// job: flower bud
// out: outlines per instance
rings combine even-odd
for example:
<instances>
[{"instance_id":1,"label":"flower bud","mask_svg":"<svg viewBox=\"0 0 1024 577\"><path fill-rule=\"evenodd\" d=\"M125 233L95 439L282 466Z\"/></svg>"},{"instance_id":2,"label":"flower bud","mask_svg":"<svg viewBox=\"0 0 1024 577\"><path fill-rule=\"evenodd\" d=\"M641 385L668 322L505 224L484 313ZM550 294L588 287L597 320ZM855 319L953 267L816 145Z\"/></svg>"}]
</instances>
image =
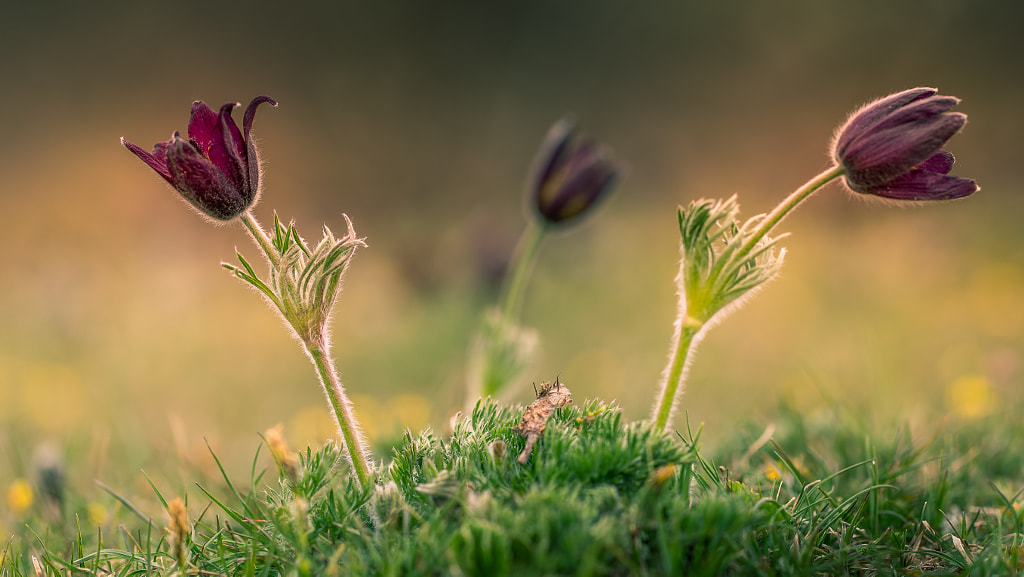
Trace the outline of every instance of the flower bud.
<instances>
[{"instance_id":1,"label":"flower bud","mask_svg":"<svg viewBox=\"0 0 1024 577\"><path fill-rule=\"evenodd\" d=\"M50 444L44 444L37 447L33 452L32 465L41 503L46 514L53 519L58 519L62 516L66 487L66 478L63 458L56 447Z\"/></svg>"},{"instance_id":2,"label":"flower bud","mask_svg":"<svg viewBox=\"0 0 1024 577\"><path fill-rule=\"evenodd\" d=\"M273 458L278 466L280 472L293 486L298 483L299 477L299 466L295 454L290 448L284 437L284 428L282 424L279 424L265 431L264 438Z\"/></svg>"},{"instance_id":3,"label":"flower bud","mask_svg":"<svg viewBox=\"0 0 1024 577\"><path fill-rule=\"evenodd\" d=\"M175 131L170 140L156 144L151 154L140 147L121 138L122 145L141 159L169 183L194 207L204 214L216 220L227 221L237 217L254 205L258 197L260 172L259 157L250 133L257 107L263 103L278 104L268 96L260 96L252 100L245 112L241 131L230 114L237 103L227 103L216 113L202 101L194 101L188 129L188 140Z\"/></svg>"},{"instance_id":4,"label":"flower bud","mask_svg":"<svg viewBox=\"0 0 1024 577\"><path fill-rule=\"evenodd\" d=\"M180 568L183 574L187 559L187 546L191 533L191 525L189 521L186 503L180 498L176 497L168 502L166 506L170 520L168 525L168 529L171 539L171 545Z\"/></svg>"},{"instance_id":5,"label":"flower bud","mask_svg":"<svg viewBox=\"0 0 1024 577\"><path fill-rule=\"evenodd\" d=\"M934 88L914 88L869 103L853 114L837 132L831 151L833 160L844 169L846 185L855 192L898 200L945 200L965 197L979 190L976 181L947 175L955 162L953 155L942 149L943 145L966 124L967 115L948 111L960 101L954 97L938 95Z\"/></svg>"},{"instance_id":6,"label":"flower bud","mask_svg":"<svg viewBox=\"0 0 1024 577\"><path fill-rule=\"evenodd\" d=\"M575 127L571 121L563 118L550 129L534 161L527 183L527 194L535 213L546 223L559 225L573 221L588 211L611 190L620 175L620 169L610 157L610 153L593 141L586 141L577 145L573 143Z\"/></svg>"}]
</instances>

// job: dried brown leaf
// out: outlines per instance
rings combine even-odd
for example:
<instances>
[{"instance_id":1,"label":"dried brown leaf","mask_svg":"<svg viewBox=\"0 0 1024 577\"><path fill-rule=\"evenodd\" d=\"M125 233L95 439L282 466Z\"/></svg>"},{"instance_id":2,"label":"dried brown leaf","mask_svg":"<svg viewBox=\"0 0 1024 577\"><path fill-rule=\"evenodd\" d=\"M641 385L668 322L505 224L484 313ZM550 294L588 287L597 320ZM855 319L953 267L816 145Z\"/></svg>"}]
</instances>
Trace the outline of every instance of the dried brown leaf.
<instances>
[{"instance_id":1,"label":"dried brown leaf","mask_svg":"<svg viewBox=\"0 0 1024 577\"><path fill-rule=\"evenodd\" d=\"M556 378L554 384L545 382L538 388L535 385L536 399L526 409L520 423L513 429L526 439L526 444L518 459L519 463L525 465L537 441L545 429L548 420L556 410L572 402L570 390Z\"/></svg>"}]
</instances>

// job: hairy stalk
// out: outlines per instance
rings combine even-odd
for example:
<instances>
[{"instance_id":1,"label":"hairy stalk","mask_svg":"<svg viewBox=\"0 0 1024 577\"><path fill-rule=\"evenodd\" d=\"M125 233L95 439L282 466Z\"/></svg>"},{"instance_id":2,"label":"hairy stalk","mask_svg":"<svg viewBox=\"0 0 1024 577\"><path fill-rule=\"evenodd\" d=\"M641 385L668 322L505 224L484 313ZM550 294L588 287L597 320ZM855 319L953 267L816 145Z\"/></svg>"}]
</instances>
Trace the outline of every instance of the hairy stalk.
<instances>
[{"instance_id":1,"label":"hairy stalk","mask_svg":"<svg viewBox=\"0 0 1024 577\"><path fill-rule=\"evenodd\" d=\"M495 395L520 374L528 366L536 341L533 331L521 327L518 320L521 315L525 291L538 251L547 231L543 223L529 222L519 241L509 266L509 271L503 282L499 301L496 307L486 311L480 327L471 345L467 370L467 393L465 406L467 413L475 406L477 397Z\"/></svg>"},{"instance_id":2,"label":"hairy stalk","mask_svg":"<svg viewBox=\"0 0 1024 577\"><path fill-rule=\"evenodd\" d=\"M328 338L325 325L318 328L299 321L305 317L295 309L292 299L277 297L268 289L264 291L281 313L301 342L315 368L322 387L329 402L348 453L348 459L361 485L365 485L371 481L365 440L342 384L329 354ZM284 283L288 292L294 292L297 288L291 271L279 269L288 267L282 265L282 256L262 227L251 213L247 211L240 216L253 239ZM329 292L334 295L337 279L333 279ZM308 255L308 251L302 246L303 251Z\"/></svg>"},{"instance_id":3,"label":"hairy stalk","mask_svg":"<svg viewBox=\"0 0 1024 577\"><path fill-rule=\"evenodd\" d=\"M249 210L241 214L239 218L243 222L254 241L261 249L271 265L275 267L280 264L280 257L277 252L273 247L271 241L262 227L255 219Z\"/></svg>"},{"instance_id":4,"label":"hairy stalk","mask_svg":"<svg viewBox=\"0 0 1024 577\"><path fill-rule=\"evenodd\" d=\"M841 166L833 166L813 178L789 195L770 213L760 222L758 227L739 250L736 255L735 259L741 259L749 254L761 239L766 235L776 226L794 209L813 193L836 178L842 176L845 171Z\"/></svg>"},{"instance_id":5,"label":"hairy stalk","mask_svg":"<svg viewBox=\"0 0 1024 577\"><path fill-rule=\"evenodd\" d=\"M520 239L513 257L510 275L505 280L500 301L500 310L505 319L516 323L520 315L527 282L534 265L537 253L547 230L543 223L529 222Z\"/></svg>"},{"instance_id":6,"label":"hairy stalk","mask_svg":"<svg viewBox=\"0 0 1024 577\"><path fill-rule=\"evenodd\" d=\"M690 359L698 341L697 337L703 327L704 323L685 316L685 311L676 324L673 340L674 350L663 377L664 382L662 386L654 415L654 424L656 429L660 430L665 428L670 421L675 408L677 398L681 392L681 387L685 380L685 376L690 364Z\"/></svg>"},{"instance_id":7,"label":"hairy stalk","mask_svg":"<svg viewBox=\"0 0 1024 577\"><path fill-rule=\"evenodd\" d=\"M841 166L833 166L813 178L789 195L768 215L750 219L740 227L734 223L735 214L716 213L715 219L723 219L719 232L704 231L699 237L687 241L684 234L683 253L678 280L680 301L669 361L662 374L659 397L655 404L652 416L655 428L662 429L668 426L682 390L688 367L695 349L705 330L741 303L762 283L773 276L781 264L782 253L775 259L770 251L774 241L767 236L784 218L813 193L845 173ZM735 280L759 269L764 273L750 282ZM709 253L712 261L710 269L703 269L707 275L699 273L700 261L706 262ZM688 254L696 259L688 263ZM717 249L714 242L722 243ZM696 246L686 246L695 241Z\"/></svg>"},{"instance_id":8,"label":"hairy stalk","mask_svg":"<svg viewBox=\"0 0 1024 577\"><path fill-rule=\"evenodd\" d=\"M337 372L329 355L327 346L306 342L304 346L317 371L318 376L330 403L348 452L349 461L363 487L370 482L370 472L367 460L364 438L352 411L351 404L338 377Z\"/></svg>"}]
</instances>

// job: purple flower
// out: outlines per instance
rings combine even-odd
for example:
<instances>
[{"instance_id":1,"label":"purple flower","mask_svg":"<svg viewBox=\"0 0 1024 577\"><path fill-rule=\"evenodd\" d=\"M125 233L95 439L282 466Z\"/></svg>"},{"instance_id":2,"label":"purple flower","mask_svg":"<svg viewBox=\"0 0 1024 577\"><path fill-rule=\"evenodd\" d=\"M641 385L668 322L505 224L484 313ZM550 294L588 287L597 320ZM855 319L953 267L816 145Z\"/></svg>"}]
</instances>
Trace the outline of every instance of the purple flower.
<instances>
[{"instance_id":1,"label":"purple flower","mask_svg":"<svg viewBox=\"0 0 1024 577\"><path fill-rule=\"evenodd\" d=\"M183 139L176 130L169 141L156 143L152 153L147 153L140 147L121 138L121 143L173 186L193 206L205 215L221 221L231 220L249 209L258 198L260 170L258 154L250 134L257 107L263 103L278 104L269 96L257 96L246 108L241 132L232 117L232 110L238 103L227 103L216 113L202 101L194 101L188 128L188 139Z\"/></svg>"},{"instance_id":2,"label":"purple flower","mask_svg":"<svg viewBox=\"0 0 1024 577\"><path fill-rule=\"evenodd\" d=\"M556 123L549 131L534 161L527 184L527 192L536 213L546 222L552 224L561 224L579 217L594 205L611 190L620 175L620 170L610 158L609 153L595 142L587 141L575 146L572 141L576 128L571 121L564 119Z\"/></svg>"},{"instance_id":3,"label":"purple flower","mask_svg":"<svg viewBox=\"0 0 1024 577\"><path fill-rule=\"evenodd\" d=\"M942 149L943 145L966 124L966 114L948 111L960 101L956 97L938 95L934 88L914 88L871 102L852 115L838 131L832 147L832 158L844 169L846 185L855 192L899 200L945 200L965 197L979 190L976 181L947 175L955 162L953 155Z\"/></svg>"}]
</instances>

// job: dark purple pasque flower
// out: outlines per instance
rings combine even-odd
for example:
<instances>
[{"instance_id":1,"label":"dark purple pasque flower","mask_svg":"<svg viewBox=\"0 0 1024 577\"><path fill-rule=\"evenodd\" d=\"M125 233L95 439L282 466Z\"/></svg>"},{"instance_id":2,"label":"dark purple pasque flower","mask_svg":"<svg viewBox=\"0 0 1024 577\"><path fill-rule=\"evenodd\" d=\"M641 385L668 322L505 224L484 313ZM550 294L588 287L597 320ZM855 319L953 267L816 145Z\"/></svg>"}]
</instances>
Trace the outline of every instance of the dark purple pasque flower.
<instances>
[{"instance_id":1,"label":"dark purple pasque flower","mask_svg":"<svg viewBox=\"0 0 1024 577\"><path fill-rule=\"evenodd\" d=\"M914 88L871 102L852 115L838 131L832 147L832 158L844 169L846 185L855 192L899 200L945 200L965 197L979 190L976 181L947 175L955 162L953 155L942 149L943 145L966 124L966 114L948 111L960 101L956 97L938 95L935 88Z\"/></svg>"},{"instance_id":2,"label":"dark purple pasque flower","mask_svg":"<svg viewBox=\"0 0 1024 577\"><path fill-rule=\"evenodd\" d=\"M169 141L156 143L152 153L148 153L140 147L121 138L122 144L164 178L193 206L205 215L221 221L231 220L241 214L253 205L258 197L260 170L258 154L250 134L257 107L263 103L278 104L269 96L257 96L246 108L241 132L232 117L232 110L238 103L226 103L217 113L202 101L194 101L188 128L188 139L182 138L176 130Z\"/></svg>"},{"instance_id":3,"label":"dark purple pasque flower","mask_svg":"<svg viewBox=\"0 0 1024 577\"><path fill-rule=\"evenodd\" d=\"M609 192L620 176L620 171L606 150L593 141L587 141L577 145L572 144L576 126L570 121L563 118L550 129L534 161L527 183L527 193L534 210L545 222L552 224L562 224L573 220L583 214Z\"/></svg>"}]
</instances>

